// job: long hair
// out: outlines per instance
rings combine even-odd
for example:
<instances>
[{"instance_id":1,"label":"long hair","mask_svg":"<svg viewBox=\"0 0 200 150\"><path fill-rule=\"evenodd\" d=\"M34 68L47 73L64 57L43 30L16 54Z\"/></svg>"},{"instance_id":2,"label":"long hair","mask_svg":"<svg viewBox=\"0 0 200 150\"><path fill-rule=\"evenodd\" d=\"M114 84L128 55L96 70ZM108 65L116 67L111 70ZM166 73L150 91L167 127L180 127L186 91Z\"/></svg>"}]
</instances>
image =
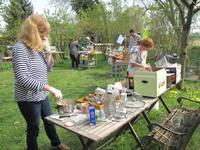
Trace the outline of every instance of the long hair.
<instances>
[{"instance_id":1,"label":"long hair","mask_svg":"<svg viewBox=\"0 0 200 150\"><path fill-rule=\"evenodd\" d=\"M147 38L143 39L141 42L140 40L140 44L148 48L148 49L153 47L154 45L154 43L152 39L150 38Z\"/></svg>"},{"instance_id":2,"label":"long hair","mask_svg":"<svg viewBox=\"0 0 200 150\"><path fill-rule=\"evenodd\" d=\"M18 39L24 42L28 47L33 49L37 51L41 51L43 48L43 43L42 41L44 38L45 37L49 38L50 28L50 26L48 22L43 16L34 14L30 16L29 16L24 22L21 27L21 30L18 36Z\"/></svg>"}]
</instances>

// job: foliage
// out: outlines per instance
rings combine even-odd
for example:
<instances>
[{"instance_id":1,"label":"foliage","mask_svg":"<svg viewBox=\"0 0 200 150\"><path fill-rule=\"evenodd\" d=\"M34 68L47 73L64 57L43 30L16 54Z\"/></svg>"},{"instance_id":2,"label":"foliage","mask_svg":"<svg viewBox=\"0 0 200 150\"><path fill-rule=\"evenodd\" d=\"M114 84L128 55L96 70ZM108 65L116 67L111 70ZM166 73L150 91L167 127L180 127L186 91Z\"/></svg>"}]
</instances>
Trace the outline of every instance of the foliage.
<instances>
[{"instance_id":1,"label":"foliage","mask_svg":"<svg viewBox=\"0 0 200 150\"><path fill-rule=\"evenodd\" d=\"M123 12L121 7L121 12L112 12L118 8L122 6L115 6L119 3L112 7L117 7L109 11L107 10L105 5L104 4L100 4L96 5L94 9L90 9L86 12L81 12L81 14L79 18L79 26L82 30L82 32L86 34L91 32L92 33L97 36L99 40L96 41L107 42L114 42L115 44L116 39L119 34L127 34L130 28L134 28L137 31L142 32L142 31L144 27L144 20L145 22L144 16L144 12L142 8L134 7L125 9ZM112 14L114 13L115 15Z\"/></svg>"},{"instance_id":2,"label":"foliage","mask_svg":"<svg viewBox=\"0 0 200 150\"><path fill-rule=\"evenodd\" d=\"M88 9L88 12L82 11L79 18L79 25L78 25L81 31L84 35L90 35L94 34L100 37L98 38L105 38L106 35L108 35L107 30L108 30L108 26L107 25L109 22L108 17L109 19L109 14L107 12L104 5L100 4L99 4L95 6L94 5L94 9Z\"/></svg>"},{"instance_id":3,"label":"foliage","mask_svg":"<svg viewBox=\"0 0 200 150\"><path fill-rule=\"evenodd\" d=\"M5 8L5 12L3 16L6 23L6 31L7 39L10 40L11 40L11 42L16 40L18 31L20 30L20 27L22 23L27 17L33 13L33 7L30 1L28 0L10 0L10 1L9 5Z\"/></svg>"},{"instance_id":4,"label":"foliage","mask_svg":"<svg viewBox=\"0 0 200 150\"><path fill-rule=\"evenodd\" d=\"M51 43L57 47L59 51L65 51L67 55L69 54L68 47L68 46L70 39L74 38L78 38L77 37L79 33L79 30L76 24L72 21L70 21L68 14L66 14L65 10L59 9L60 10L56 10L53 14L50 14L48 10L45 11L45 15L50 24L52 29L51 36Z\"/></svg>"},{"instance_id":5,"label":"foliage","mask_svg":"<svg viewBox=\"0 0 200 150\"><path fill-rule=\"evenodd\" d=\"M81 0L55 0L57 1L53 0L50 0L51 4L53 4L58 8L64 9L66 10L70 8L73 8L71 9L77 13L75 14L79 14L78 15L82 12L80 11L85 11L85 13L88 9L92 9L95 5L100 3L99 0L83 0L85 1ZM69 7L70 6L72 7Z\"/></svg>"},{"instance_id":6,"label":"foliage","mask_svg":"<svg viewBox=\"0 0 200 150\"><path fill-rule=\"evenodd\" d=\"M167 1L157 0L153 0L160 6L158 7L162 10L172 26L172 28L175 32L177 34L178 40L177 38L178 44L177 45L178 53L180 56L180 62L182 66L181 75L184 80L186 61L187 57L187 48L189 40L189 36L192 23L192 21L195 17L195 14L200 11L200 4L199 6L200 1L198 0L193 0L187 1L183 0L177 1L179 0L171 0ZM184 84L184 81L183 79L179 85L179 88L183 88ZM176 15L176 12L178 12L178 15Z\"/></svg>"},{"instance_id":7,"label":"foliage","mask_svg":"<svg viewBox=\"0 0 200 150\"><path fill-rule=\"evenodd\" d=\"M71 5L73 10L78 14L80 14L81 11L85 11L85 13L88 9L92 9L95 5L97 2L98 4L98 0L86 0L82 1L78 0L71 0Z\"/></svg>"},{"instance_id":8,"label":"foliage","mask_svg":"<svg viewBox=\"0 0 200 150\"><path fill-rule=\"evenodd\" d=\"M161 51L170 49L174 42L173 43L168 39L174 39L170 36L171 25L170 27L167 19L166 21L166 18L164 14L159 8L156 4L155 4L150 7L149 8L149 13L146 15L148 15L150 19L147 19L146 26L147 29L149 29L150 35L154 40L155 44L155 48L156 48L158 52ZM167 41L169 42L164 42ZM166 32L167 31L169 32Z\"/></svg>"}]
</instances>

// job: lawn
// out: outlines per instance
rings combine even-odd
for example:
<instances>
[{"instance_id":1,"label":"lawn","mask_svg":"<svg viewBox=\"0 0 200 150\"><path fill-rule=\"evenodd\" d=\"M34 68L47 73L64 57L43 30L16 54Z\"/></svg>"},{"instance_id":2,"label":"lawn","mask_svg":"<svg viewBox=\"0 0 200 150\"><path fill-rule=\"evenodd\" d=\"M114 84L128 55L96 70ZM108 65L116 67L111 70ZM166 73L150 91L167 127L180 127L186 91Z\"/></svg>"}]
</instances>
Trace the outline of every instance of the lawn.
<instances>
[{"instance_id":1,"label":"lawn","mask_svg":"<svg viewBox=\"0 0 200 150\"><path fill-rule=\"evenodd\" d=\"M65 98L74 99L85 96L93 92L98 86L105 88L108 83L114 83L114 79L107 74L110 70L110 66L106 65L106 62L102 59L97 68L90 69L86 70L84 69L74 70L70 68L69 61L57 63L53 71L49 73L49 84L61 90ZM13 93L13 74L11 69L7 69L0 72L0 135L0 149L5 150L22 150L26 147L25 142L25 122L22 117L20 113L14 100ZM168 99L167 103L171 108L175 107L176 103L175 98L181 95L194 98L200 100L200 82L192 82L186 81L186 89L183 91L177 91L175 88L164 95L164 99ZM109 150L132 150L135 146L135 142L132 137L128 130L118 137L116 141L109 145L103 148ZM68 144L72 150L77 150L81 149L81 145L77 136L58 127L57 126L57 131L62 142ZM41 121L40 133L38 140L39 146L41 150L49 150L49 142L44 130L43 126ZM198 128L193 136L193 137L187 148L189 150L195 150L199 149L200 145L200 128ZM138 123L134 125L140 137L141 137L148 133L145 120L141 119ZM151 119L159 121L166 113L161 104L160 106L160 110L151 113ZM55 99L50 95L51 100L51 104L53 112L56 112L55 105ZM95 149L95 144L92 148Z\"/></svg>"}]
</instances>

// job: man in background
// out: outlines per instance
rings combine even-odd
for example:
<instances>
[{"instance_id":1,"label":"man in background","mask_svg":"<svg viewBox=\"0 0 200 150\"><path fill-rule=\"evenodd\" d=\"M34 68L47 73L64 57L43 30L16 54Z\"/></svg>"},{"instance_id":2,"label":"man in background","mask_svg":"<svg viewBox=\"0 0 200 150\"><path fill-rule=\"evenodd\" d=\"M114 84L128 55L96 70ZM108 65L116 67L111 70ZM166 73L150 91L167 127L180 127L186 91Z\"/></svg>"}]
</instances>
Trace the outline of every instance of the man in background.
<instances>
[{"instance_id":1,"label":"man in background","mask_svg":"<svg viewBox=\"0 0 200 150\"><path fill-rule=\"evenodd\" d=\"M141 35L136 32L132 29L130 29L129 32L130 36L129 47L130 53L133 53L135 49L135 47L139 45L141 40L142 40Z\"/></svg>"}]
</instances>

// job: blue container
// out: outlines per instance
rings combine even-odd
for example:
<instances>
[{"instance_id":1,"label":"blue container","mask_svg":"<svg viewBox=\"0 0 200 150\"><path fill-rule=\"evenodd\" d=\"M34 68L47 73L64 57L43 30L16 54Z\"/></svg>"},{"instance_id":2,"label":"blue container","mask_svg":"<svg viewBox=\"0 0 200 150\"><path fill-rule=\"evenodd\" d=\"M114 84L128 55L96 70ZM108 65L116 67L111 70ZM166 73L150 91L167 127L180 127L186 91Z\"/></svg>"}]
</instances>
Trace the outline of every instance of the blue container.
<instances>
[{"instance_id":1,"label":"blue container","mask_svg":"<svg viewBox=\"0 0 200 150\"><path fill-rule=\"evenodd\" d=\"M90 125L94 126L95 124L96 126L96 121L95 110L94 106L89 106L88 110L89 109Z\"/></svg>"}]
</instances>

